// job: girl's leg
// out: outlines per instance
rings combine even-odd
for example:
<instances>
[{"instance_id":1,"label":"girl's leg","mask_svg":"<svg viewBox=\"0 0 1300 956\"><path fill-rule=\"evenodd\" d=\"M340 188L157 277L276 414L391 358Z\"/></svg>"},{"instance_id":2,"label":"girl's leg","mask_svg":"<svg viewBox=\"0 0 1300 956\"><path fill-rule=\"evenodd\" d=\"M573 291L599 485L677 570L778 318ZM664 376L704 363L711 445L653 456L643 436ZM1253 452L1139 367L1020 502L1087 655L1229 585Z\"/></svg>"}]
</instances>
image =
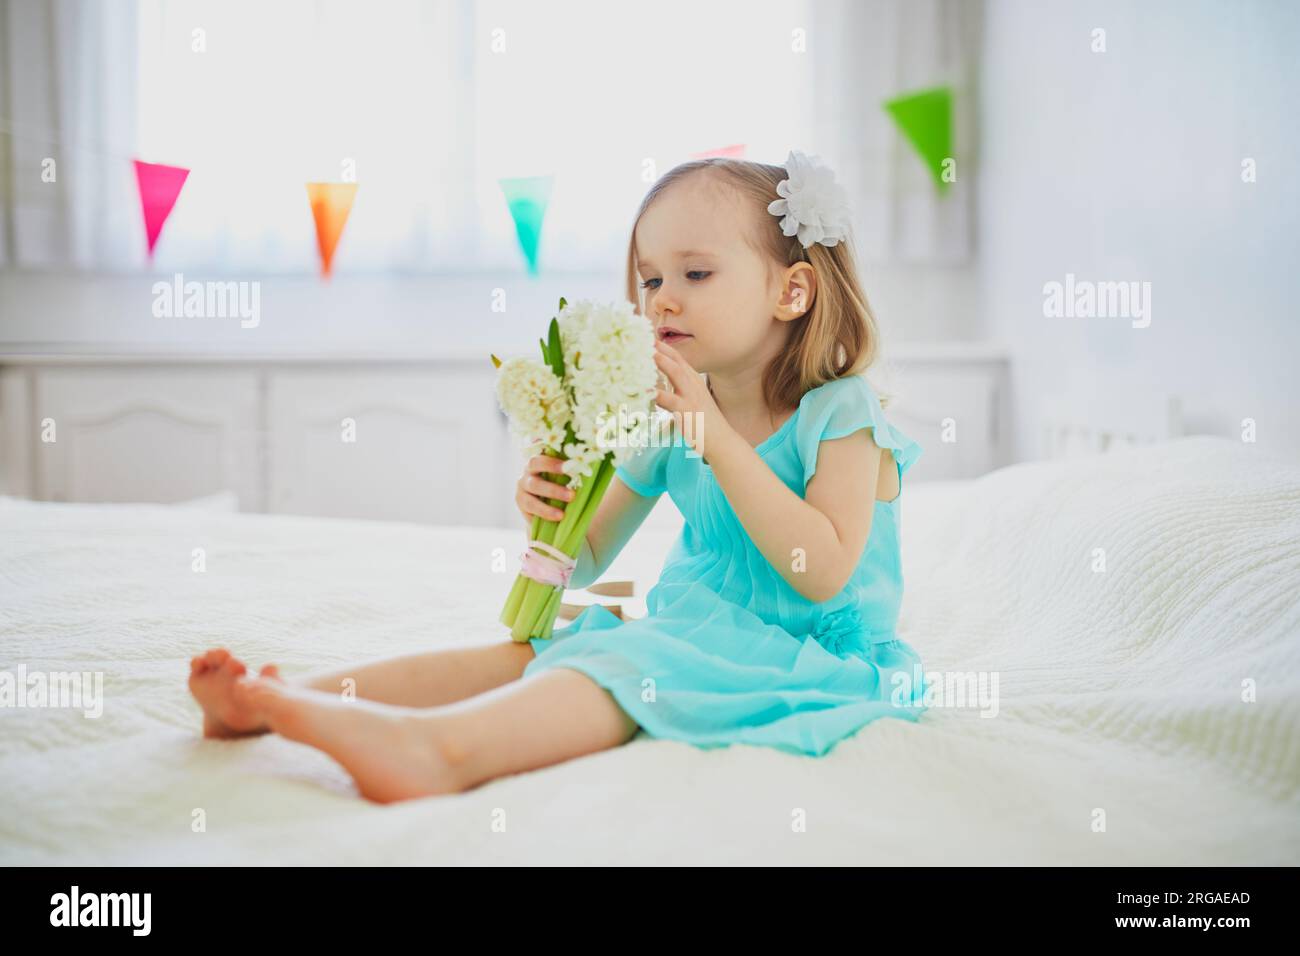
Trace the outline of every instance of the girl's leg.
<instances>
[{"instance_id":1,"label":"girl's leg","mask_svg":"<svg viewBox=\"0 0 1300 956\"><path fill-rule=\"evenodd\" d=\"M537 655L530 644L508 640L487 645L444 649L439 651L421 652L375 660L356 665L315 671L288 681L310 689L341 694L346 680L354 680L356 696L377 702L410 707L428 707L451 703L479 694L520 678L524 669Z\"/></svg>"},{"instance_id":2,"label":"girl's leg","mask_svg":"<svg viewBox=\"0 0 1300 956\"><path fill-rule=\"evenodd\" d=\"M535 654L530 644L510 640L482 646L458 647L391 657L345 667L319 670L287 680L290 684L341 696L348 679L357 697L383 703L413 707L428 707L459 701L518 679ZM190 689L204 710L204 735L211 737L240 737L264 733L270 730L259 716L240 706L233 694L236 681L244 677L248 668L222 647L191 659ZM270 664L260 671L263 677L280 678L277 667Z\"/></svg>"},{"instance_id":3,"label":"girl's leg","mask_svg":"<svg viewBox=\"0 0 1300 956\"><path fill-rule=\"evenodd\" d=\"M361 793L372 800L387 802L466 790L499 776L531 770L622 744L634 735L638 725L617 705L612 695L580 671L558 667L525 680L514 682L459 702L424 710L357 701L347 702L335 695L296 687L269 677L242 682L238 694L279 734L321 749L340 762L355 780Z\"/></svg>"},{"instance_id":4,"label":"girl's leg","mask_svg":"<svg viewBox=\"0 0 1300 956\"><path fill-rule=\"evenodd\" d=\"M639 728L609 692L581 671L558 666L533 677L457 703L416 714L421 731L442 742L453 763L460 789L470 789L499 776L533 770L626 743Z\"/></svg>"}]
</instances>

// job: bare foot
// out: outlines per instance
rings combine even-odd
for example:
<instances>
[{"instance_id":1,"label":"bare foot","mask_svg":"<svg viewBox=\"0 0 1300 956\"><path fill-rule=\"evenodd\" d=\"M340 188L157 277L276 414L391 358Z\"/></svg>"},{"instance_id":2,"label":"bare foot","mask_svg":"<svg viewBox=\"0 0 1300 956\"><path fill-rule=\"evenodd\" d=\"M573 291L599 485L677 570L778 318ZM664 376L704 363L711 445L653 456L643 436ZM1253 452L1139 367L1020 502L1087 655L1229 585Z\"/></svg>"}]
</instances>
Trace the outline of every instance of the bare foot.
<instances>
[{"instance_id":1,"label":"bare foot","mask_svg":"<svg viewBox=\"0 0 1300 956\"><path fill-rule=\"evenodd\" d=\"M248 707L246 701L235 700L234 689L247 672L246 666L222 647L192 658L189 688L204 712L203 736L213 738L235 738L264 733L269 729L261 715ZM261 676L279 679L278 669L273 665L267 665L261 669Z\"/></svg>"},{"instance_id":2,"label":"bare foot","mask_svg":"<svg viewBox=\"0 0 1300 956\"><path fill-rule=\"evenodd\" d=\"M415 715L408 709L358 699L348 700L330 693L289 685L274 677L240 681L235 690L236 697L246 701L248 709L262 713L271 729L283 736L320 749L338 761L354 779L363 796L381 804L462 790L457 778L459 760L440 736L435 718Z\"/></svg>"}]
</instances>

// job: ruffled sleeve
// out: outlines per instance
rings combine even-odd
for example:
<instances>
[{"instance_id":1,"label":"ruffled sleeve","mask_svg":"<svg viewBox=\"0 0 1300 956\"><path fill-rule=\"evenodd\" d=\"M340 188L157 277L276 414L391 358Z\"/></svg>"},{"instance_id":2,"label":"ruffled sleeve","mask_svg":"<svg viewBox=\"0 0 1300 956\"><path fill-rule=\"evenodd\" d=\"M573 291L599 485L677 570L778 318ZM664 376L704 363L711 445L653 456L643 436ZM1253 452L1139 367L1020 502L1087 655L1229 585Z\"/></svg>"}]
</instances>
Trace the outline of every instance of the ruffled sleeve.
<instances>
[{"instance_id":1,"label":"ruffled sleeve","mask_svg":"<svg viewBox=\"0 0 1300 956\"><path fill-rule=\"evenodd\" d=\"M863 428L871 428L876 445L893 451L901 476L920 457L922 447L888 422L875 391L863 375L851 375L828 382L806 393L803 400L796 435L797 450L803 467L805 487L814 475L821 441L843 437Z\"/></svg>"},{"instance_id":2,"label":"ruffled sleeve","mask_svg":"<svg viewBox=\"0 0 1300 956\"><path fill-rule=\"evenodd\" d=\"M626 460L624 464L616 468L615 473L624 483L636 493L644 497L656 497L666 492L667 474L667 463L671 446L666 444L648 446L640 449Z\"/></svg>"}]
</instances>

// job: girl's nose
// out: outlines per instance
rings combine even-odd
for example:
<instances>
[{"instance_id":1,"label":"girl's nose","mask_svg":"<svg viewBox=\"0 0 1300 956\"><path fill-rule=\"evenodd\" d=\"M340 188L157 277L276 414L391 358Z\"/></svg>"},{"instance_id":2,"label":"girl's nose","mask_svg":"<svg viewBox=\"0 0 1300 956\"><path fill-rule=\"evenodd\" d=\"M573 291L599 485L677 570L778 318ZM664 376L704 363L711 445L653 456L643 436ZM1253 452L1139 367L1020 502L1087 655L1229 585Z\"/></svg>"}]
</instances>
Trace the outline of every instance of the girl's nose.
<instances>
[{"instance_id":1,"label":"girl's nose","mask_svg":"<svg viewBox=\"0 0 1300 956\"><path fill-rule=\"evenodd\" d=\"M680 306L672 292L667 290L666 286L661 286L656 292L653 304L653 311L658 316L670 314L680 314Z\"/></svg>"}]
</instances>

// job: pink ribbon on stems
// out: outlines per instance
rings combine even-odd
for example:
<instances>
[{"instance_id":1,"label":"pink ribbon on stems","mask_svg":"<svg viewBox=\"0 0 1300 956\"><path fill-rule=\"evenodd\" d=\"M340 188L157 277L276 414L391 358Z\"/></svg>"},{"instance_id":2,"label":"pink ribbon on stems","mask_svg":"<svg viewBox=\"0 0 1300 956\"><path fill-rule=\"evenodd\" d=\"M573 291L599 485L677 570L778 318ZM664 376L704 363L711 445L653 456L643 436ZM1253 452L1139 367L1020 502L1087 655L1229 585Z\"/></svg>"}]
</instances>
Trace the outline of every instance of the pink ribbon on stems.
<instances>
[{"instance_id":1,"label":"pink ribbon on stems","mask_svg":"<svg viewBox=\"0 0 1300 956\"><path fill-rule=\"evenodd\" d=\"M536 539L529 541L530 547L528 551L520 555L522 563L521 573L540 584L567 586L578 561L548 543Z\"/></svg>"}]
</instances>

